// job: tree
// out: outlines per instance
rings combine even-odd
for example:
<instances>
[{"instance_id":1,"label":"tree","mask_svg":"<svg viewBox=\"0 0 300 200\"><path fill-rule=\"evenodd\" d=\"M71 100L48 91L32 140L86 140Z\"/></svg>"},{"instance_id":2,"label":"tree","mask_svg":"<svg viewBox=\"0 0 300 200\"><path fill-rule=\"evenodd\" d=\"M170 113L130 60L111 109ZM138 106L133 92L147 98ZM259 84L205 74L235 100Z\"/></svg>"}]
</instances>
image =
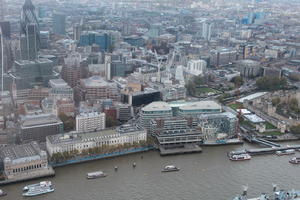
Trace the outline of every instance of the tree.
<instances>
[{"instance_id":1,"label":"tree","mask_svg":"<svg viewBox=\"0 0 300 200\"><path fill-rule=\"evenodd\" d=\"M239 86L243 85L244 81L242 77L241 76L237 76L233 78L232 77L231 82L234 83L235 87L241 87Z\"/></svg>"},{"instance_id":2,"label":"tree","mask_svg":"<svg viewBox=\"0 0 300 200\"><path fill-rule=\"evenodd\" d=\"M297 81L295 82L300 81L300 77L299 73L293 73L289 75L289 79L293 81Z\"/></svg>"},{"instance_id":3,"label":"tree","mask_svg":"<svg viewBox=\"0 0 300 200\"><path fill-rule=\"evenodd\" d=\"M279 97L274 98L272 100L272 105L274 106L278 106L276 105L280 104L281 101Z\"/></svg>"},{"instance_id":4,"label":"tree","mask_svg":"<svg viewBox=\"0 0 300 200\"><path fill-rule=\"evenodd\" d=\"M74 130L75 126L76 126L76 122L74 117L68 116L64 113L60 113L59 116L59 117L63 123L64 127L64 131L68 132Z\"/></svg>"},{"instance_id":5,"label":"tree","mask_svg":"<svg viewBox=\"0 0 300 200\"><path fill-rule=\"evenodd\" d=\"M114 127L118 125L118 121L113 119L111 116L106 116L106 127Z\"/></svg>"},{"instance_id":6,"label":"tree","mask_svg":"<svg viewBox=\"0 0 300 200\"><path fill-rule=\"evenodd\" d=\"M257 78L256 85L259 90L271 90L269 91L283 89L287 86L287 80L285 78L281 78L277 77L268 76L266 77L262 77L258 79Z\"/></svg>"},{"instance_id":7,"label":"tree","mask_svg":"<svg viewBox=\"0 0 300 200\"><path fill-rule=\"evenodd\" d=\"M193 77L191 80L190 79L186 85L186 87L188 95L195 95L196 91L196 88L204 84L204 81L202 77L200 76L197 76Z\"/></svg>"},{"instance_id":8,"label":"tree","mask_svg":"<svg viewBox=\"0 0 300 200\"><path fill-rule=\"evenodd\" d=\"M300 135L300 124L293 126L290 128L291 133L293 134Z\"/></svg>"}]
</instances>

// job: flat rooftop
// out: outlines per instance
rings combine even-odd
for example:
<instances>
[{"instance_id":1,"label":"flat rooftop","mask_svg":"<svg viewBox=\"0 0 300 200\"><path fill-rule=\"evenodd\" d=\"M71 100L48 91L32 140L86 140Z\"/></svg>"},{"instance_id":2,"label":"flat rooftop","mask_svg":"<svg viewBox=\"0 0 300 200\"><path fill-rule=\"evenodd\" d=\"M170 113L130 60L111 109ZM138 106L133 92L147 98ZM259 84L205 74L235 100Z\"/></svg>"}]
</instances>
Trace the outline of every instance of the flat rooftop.
<instances>
[{"instance_id":1,"label":"flat rooftop","mask_svg":"<svg viewBox=\"0 0 300 200\"><path fill-rule=\"evenodd\" d=\"M82 81L86 87L106 87L113 86L117 87L117 84L114 82L109 82L102 78L103 77L97 76L93 76L91 77L86 79L82 79Z\"/></svg>"},{"instance_id":2,"label":"flat rooftop","mask_svg":"<svg viewBox=\"0 0 300 200\"><path fill-rule=\"evenodd\" d=\"M94 139L92 138L103 137L118 134L124 134L132 132L140 131L145 130L135 125L131 125L127 124L129 125L123 125L119 127L117 128L119 129L107 129L99 131L93 132L80 133L74 132L66 134L60 134L47 136L48 141L53 144L64 143L72 143L78 141L88 141Z\"/></svg>"},{"instance_id":3,"label":"flat rooftop","mask_svg":"<svg viewBox=\"0 0 300 200\"><path fill-rule=\"evenodd\" d=\"M21 124L22 128L24 128L39 125L53 124L58 123L62 123L60 119L59 120L56 116L49 114L41 114L39 115L29 115L23 116L21 120Z\"/></svg>"},{"instance_id":4,"label":"flat rooftop","mask_svg":"<svg viewBox=\"0 0 300 200\"><path fill-rule=\"evenodd\" d=\"M142 108L142 111L171 111L171 108L169 104L165 102L161 101L156 101L158 102L153 102Z\"/></svg>"},{"instance_id":5,"label":"flat rooftop","mask_svg":"<svg viewBox=\"0 0 300 200\"><path fill-rule=\"evenodd\" d=\"M63 79L52 79L48 81L50 82L49 83L51 87L56 88L67 87L65 88L70 87Z\"/></svg>"},{"instance_id":6,"label":"flat rooftop","mask_svg":"<svg viewBox=\"0 0 300 200\"><path fill-rule=\"evenodd\" d=\"M192 102L188 104L184 105L180 107L180 110L201 110L218 109L222 109L222 106L214 101L199 101L197 102Z\"/></svg>"},{"instance_id":7,"label":"flat rooftop","mask_svg":"<svg viewBox=\"0 0 300 200\"><path fill-rule=\"evenodd\" d=\"M239 99L238 98L237 102L242 103L246 100L252 100L256 98L260 97L268 93L266 92L257 92L259 93L255 93Z\"/></svg>"},{"instance_id":8,"label":"flat rooftop","mask_svg":"<svg viewBox=\"0 0 300 200\"><path fill-rule=\"evenodd\" d=\"M14 160L22 158L26 158L35 156L40 155L40 150L41 152L39 145L35 142L31 142L31 143L19 145L15 145L2 148L1 149L1 157L2 159L7 158L11 158L9 159Z\"/></svg>"}]
</instances>

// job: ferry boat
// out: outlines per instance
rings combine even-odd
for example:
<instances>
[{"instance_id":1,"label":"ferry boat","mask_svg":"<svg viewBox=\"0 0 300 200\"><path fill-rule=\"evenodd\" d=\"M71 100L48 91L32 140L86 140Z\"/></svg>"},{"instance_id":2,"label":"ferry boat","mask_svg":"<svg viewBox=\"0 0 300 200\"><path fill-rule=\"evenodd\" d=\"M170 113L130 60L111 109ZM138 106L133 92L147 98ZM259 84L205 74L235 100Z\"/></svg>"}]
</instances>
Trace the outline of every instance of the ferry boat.
<instances>
[{"instance_id":1,"label":"ferry boat","mask_svg":"<svg viewBox=\"0 0 300 200\"><path fill-rule=\"evenodd\" d=\"M87 173L87 179L93 179L98 178L105 177L108 175L101 171L96 171L94 172Z\"/></svg>"},{"instance_id":2,"label":"ferry boat","mask_svg":"<svg viewBox=\"0 0 300 200\"><path fill-rule=\"evenodd\" d=\"M27 197L36 196L52 192L54 192L54 188L52 186L46 187L37 186L35 187L34 187L23 193L23 196Z\"/></svg>"},{"instance_id":3,"label":"ferry boat","mask_svg":"<svg viewBox=\"0 0 300 200\"><path fill-rule=\"evenodd\" d=\"M42 182L34 184L28 185L23 188L23 191L27 191L38 187L51 187L52 185L51 181L42 181Z\"/></svg>"},{"instance_id":4,"label":"ferry boat","mask_svg":"<svg viewBox=\"0 0 300 200\"><path fill-rule=\"evenodd\" d=\"M8 195L7 194L7 193L0 189L0 197Z\"/></svg>"},{"instance_id":5,"label":"ferry boat","mask_svg":"<svg viewBox=\"0 0 300 200\"><path fill-rule=\"evenodd\" d=\"M300 191L290 190L291 191L281 190L277 190L277 186L275 185L273 185L273 194L269 195L265 193L262 193L259 197L253 198L248 198L247 195L247 189L243 191L243 194L241 195L239 195L233 198L233 200L300 200Z\"/></svg>"},{"instance_id":6,"label":"ferry boat","mask_svg":"<svg viewBox=\"0 0 300 200\"><path fill-rule=\"evenodd\" d=\"M162 172L169 172L178 171L181 169L173 165L166 165L168 166L164 166L164 169L163 167Z\"/></svg>"},{"instance_id":7,"label":"ferry boat","mask_svg":"<svg viewBox=\"0 0 300 200\"><path fill-rule=\"evenodd\" d=\"M293 164L300 164L300 157L294 157L290 159L289 162Z\"/></svg>"},{"instance_id":8,"label":"ferry boat","mask_svg":"<svg viewBox=\"0 0 300 200\"><path fill-rule=\"evenodd\" d=\"M251 158L252 157L248 154L244 154L230 155L229 153L229 159L232 161L239 161L250 160Z\"/></svg>"},{"instance_id":9,"label":"ferry boat","mask_svg":"<svg viewBox=\"0 0 300 200\"><path fill-rule=\"evenodd\" d=\"M295 154L295 150L294 149L290 149L288 150L276 151L276 155L279 156L288 155Z\"/></svg>"}]
</instances>

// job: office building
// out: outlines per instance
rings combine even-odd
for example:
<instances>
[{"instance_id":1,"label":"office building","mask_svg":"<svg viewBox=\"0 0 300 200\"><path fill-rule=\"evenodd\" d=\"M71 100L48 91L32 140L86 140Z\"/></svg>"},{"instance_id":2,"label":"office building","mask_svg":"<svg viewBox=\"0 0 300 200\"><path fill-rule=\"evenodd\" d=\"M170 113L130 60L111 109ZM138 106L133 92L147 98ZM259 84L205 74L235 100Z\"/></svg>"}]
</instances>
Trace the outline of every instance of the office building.
<instances>
[{"instance_id":1,"label":"office building","mask_svg":"<svg viewBox=\"0 0 300 200\"><path fill-rule=\"evenodd\" d=\"M28 60L33 61L37 59L38 57L38 51L40 46L40 33L38 33L38 36L39 38L37 38L37 31L40 31L36 28L38 27L34 24L27 24L26 27L24 27L25 34L22 34L20 37L21 58L23 60Z\"/></svg>"},{"instance_id":2,"label":"office building","mask_svg":"<svg viewBox=\"0 0 300 200\"><path fill-rule=\"evenodd\" d=\"M82 26L80 25L75 25L73 28L73 38L74 40L79 42L81 34L82 34Z\"/></svg>"},{"instance_id":3,"label":"office building","mask_svg":"<svg viewBox=\"0 0 300 200\"><path fill-rule=\"evenodd\" d=\"M71 152L69 151L78 150L80 154L83 151L92 148L106 146L104 147L111 146L116 146L120 145L138 143L147 141L147 134L145 130L136 125L133 125L124 125L116 129L111 129L94 132L84 133L79 133L59 135L47 136L46 147L49 154L51 156L56 153Z\"/></svg>"},{"instance_id":4,"label":"office building","mask_svg":"<svg viewBox=\"0 0 300 200\"><path fill-rule=\"evenodd\" d=\"M92 77L85 79L81 79L79 83L74 89L75 95L75 99L77 102L82 101L94 101L107 99L111 99L114 101L120 101L120 94L119 89L116 83L114 82L104 80L102 77L98 76L92 76Z\"/></svg>"},{"instance_id":5,"label":"office building","mask_svg":"<svg viewBox=\"0 0 300 200\"><path fill-rule=\"evenodd\" d=\"M73 100L73 89L62 79L51 79L49 82L50 89L49 96L53 98L54 100L63 99L69 99Z\"/></svg>"},{"instance_id":6,"label":"office building","mask_svg":"<svg viewBox=\"0 0 300 200\"><path fill-rule=\"evenodd\" d=\"M210 54L210 63L211 65L216 67L220 67L232 64L232 63L238 59L238 55L237 50L236 50L232 48L224 48L222 49L212 50Z\"/></svg>"},{"instance_id":7,"label":"office building","mask_svg":"<svg viewBox=\"0 0 300 200\"><path fill-rule=\"evenodd\" d=\"M222 106L214 101L199 101L195 102L191 102L184 105L180 106L178 112L178 116L185 117L197 117L203 114L207 114L220 113L222 112Z\"/></svg>"},{"instance_id":8,"label":"office building","mask_svg":"<svg viewBox=\"0 0 300 200\"><path fill-rule=\"evenodd\" d=\"M87 77L88 73L88 65L86 61L81 59L81 55L77 53L73 53L66 58L65 57L64 62L61 73L62 78L67 84L73 88L77 85L80 79L85 78Z\"/></svg>"},{"instance_id":9,"label":"office building","mask_svg":"<svg viewBox=\"0 0 300 200\"><path fill-rule=\"evenodd\" d=\"M209 23L205 21L204 23L203 21L202 28L202 35L203 39L208 40L206 41L210 41L212 36L212 34L213 24L211 23Z\"/></svg>"},{"instance_id":10,"label":"office building","mask_svg":"<svg viewBox=\"0 0 300 200\"><path fill-rule=\"evenodd\" d=\"M63 133L63 122L54 115L48 114L39 114L37 115L29 115L23 116L21 117L20 122L19 135L22 142L36 141L41 142L45 142L46 136L51 135L59 134Z\"/></svg>"},{"instance_id":11,"label":"office building","mask_svg":"<svg viewBox=\"0 0 300 200\"><path fill-rule=\"evenodd\" d=\"M190 60L187 65L187 69L186 72L197 76L201 75L205 75L204 74L206 70L207 65L206 61L202 60Z\"/></svg>"},{"instance_id":12,"label":"office building","mask_svg":"<svg viewBox=\"0 0 300 200\"><path fill-rule=\"evenodd\" d=\"M22 8L21 18L20 22L21 26L20 40L21 54L21 59L26 60L33 60L37 59L37 55L40 47L40 27L35 12L35 8L31 1L32 0L25 0L25 2Z\"/></svg>"},{"instance_id":13,"label":"office building","mask_svg":"<svg viewBox=\"0 0 300 200\"><path fill-rule=\"evenodd\" d=\"M162 100L161 96L161 92L157 90L144 90L146 91L142 91L134 92L135 91L130 92L126 91L122 91L122 102L130 105L135 107L148 104L152 102L158 101Z\"/></svg>"},{"instance_id":14,"label":"office building","mask_svg":"<svg viewBox=\"0 0 300 200\"><path fill-rule=\"evenodd\" d=\"M282 75L282 70L279 68L264 67L263 70L262 68L263 74L262 72L263 76L274 77L280 78Z\"/></svg>"},{"instance_id":15,"label":"office building","mask_svg":"<svg viewBox=\"0 0 300 200\"><path fill-rule=\"evenodd\" d=\"M124 37L124 42L126 42L131 45L134 46L139 47L143 47L145 44L145 40L141 37L134 35L132 36Z\"/></svg>"},{"instance_id":16,"label":"office building","mask_svg":"<svg viewBox=\"0 0 300 200\"><path fill-rule=\"evenodd\" d=\"M105 113L102 113L92 112L90 113L80 113L80 114L76 116L76 131L79 132L90 132L97 131L105 129L105 124L106 120Z\"/></svg>"},{"instance_id":17,"label":"office building","mask_svg":"<svg viewBox=\"0 0 300 200\"><path fill-rule=\"evenodd\" d=\"M4 37L10 39L11 37L11 26L9 21L1 21L0 19L0 28L2 33Z\"/></svg>"},{"instance_id":18,"label":"office building","mask_svg":"<svg viewBox=\"0 0 300 200\"><path fill-rule=\"evenodd\" d=\"M16 84L17 89L29 89L34 87L35 86L40 86L47 87L49 82L49 80L54 78L53 71L53 63L51 60L47 59L39 59L34 61L24 60L15 61L15 63L11 75L14 80Z\"/></svg>"},{"instance_id":19,"label":"office building","mask_svg":"<svg viewBox=\"0 0 300 200\"><path fill-rule=\"evenodd\" d=\"M239 71L241 76L247 78L253 78L259 76L262 72L262 68L261 70L260 64L259 62L252 60L239 60L241 61L237 61L235 65L236 65Z\"/></svg>"},{"instance_id":20,"label":"office building","mask_svg":"<svg viewBox=\"0 0 300 200\"><path fill-rule=\"evenodd\" d=\"M58 13L54 13L53 16L53 33L57 35L65 35L66 29L66 16L64 14Z\"/></svg>"},{"instance_id":21,"label":"office building","mask_svg":"<svg viewBox=\"0 0 300 200\"><path fill-rule=\"evenodd\" d=\"M6 84L4 83L5 79L5 73L9 70L10 70L13 64L13 57L11 48L10 35L10 26L9 22L1 22L0 20L0 75L1 81L0 83L1 87L1 91L8 88L3 85L8 85L6 80ZM3 76L2 74L3 72Z\"/></svg>"},{"instance_id":22,"label":"office building","mask_svg":"<svg viewBox=\"0 0 300 200\"><path fill-rule=\"evenodd\" d=\"M238 122L238 121L237 117L233 114L229 112L222 112L224 113L209 114L205 114L201 115L197 118L197 122L201 128L202 130L203 135L205 139L217 139L217 135L220 134L225 134L230 137L235 136L237 132Z\"/></svg>"},{"instance_id":23,"label":"office building","mask_svg":"<svg viewBox=\"0 0 300 200\"><path fill-rule=\"evenodd\" d=\"M141 116L141 125L148 131L150 131L150 122L152 119L161 118L168 118L172 117L172 110L168 103L160 101L155 101L157 102L153 102L147 105L141 109L140 118Z\"/></svg>"},{"instance_id":24,"label":"office building","mask_svg":"<svg viewBox=\"0 0 300 200\"><path fill-rule=\"evenodd\" d=\"M133 114L133 107L127 104L119 104L115 106L117 110L117 119L120 121L127 121L132 118Z\"/></svg>"},{"instance_id":25,"label":"office building","mask_svg":"<svg viewBox=\"0 0 300 200\"><path fill-rule=\"evenodd\" d=\"M185 145L200 144L202 140L202 135L201 131L195 129L193 123L193 121L182 118L165 118L161 119L152 119L150 123L150 131L152 135L156 137L156 138L159 143L160 149L163 148L167 148L171 146L178 147Z\"/></svg>"},{"instance_id":26,"label":"office building","mask_svg":"<svg viewBox=\"0 0 300 200\"><path fill-rule=\"evenodd\" d=\"M81 34L79 42L79 46L91 46L94 44L95 44L99 46L101 50L105 51L109 51L112 46L112 40L111 36L107 33L95 32L90 31L86 31Z\"/></svg>"},{"instance_id":27,"label":"office building","mask_svg":"<svg viewBox=\"0 0 300 200\"><path fill-rule=\"evenodd\" d=\"M28 178L53 175L54 173L52 167L48 165L47 153L40 148L36 141L31 143L19 145L15 145L1 148L0 152L1 162L3 169L3 173L7 180L12 180L21 178L22 179L26 179Z\"/></svg>"}]
</instances>

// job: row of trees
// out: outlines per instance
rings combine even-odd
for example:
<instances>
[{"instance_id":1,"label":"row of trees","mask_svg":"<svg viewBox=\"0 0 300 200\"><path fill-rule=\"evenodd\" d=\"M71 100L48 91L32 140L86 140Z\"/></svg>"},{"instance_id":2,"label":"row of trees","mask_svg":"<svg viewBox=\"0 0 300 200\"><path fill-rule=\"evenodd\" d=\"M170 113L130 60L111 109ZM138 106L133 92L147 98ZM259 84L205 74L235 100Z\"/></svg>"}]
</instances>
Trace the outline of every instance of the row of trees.
<instances>
[{"instance_id":1,"label":"row of trees","mask_svg":"<svg viewBox=\"0 0 300 200\"><path fill-rule=\"evenodd\" d=\"M204 84L204 81L202 77L200 76L196 76L194 77L187 82L186 87L188 95L195 95L197 88L198 87Z\"/></svg>"},{"instance_id":2,"label":"row of trees","mask_svg":"<svg viewBox=\"0 0 300 200\"><path fill-rule=\"evenodd\" d=\"M292 98L287 101L288 102L284 101L280 101L282 100L278 97L272 99L272 105L276 107L278 112L279 111L285 110L291 113L294 113L299 114L300 112L299 102L297 98Z\"/></svg>"},{"instance_id":3,"label":"row of trees","mask_svg":"<svg viewBox=\"0 0 300 200\"><path fill-rule=\"evenodd\" d=\"M244 84L244 81L242 77L241 76L237 76L233 78L232 77L231 82L234 83L235 87L238 88Z\"/></svg>"},{"instance_id":4,"label":"row of trees","mask_svg":"<svg viewBox=\"0 0 300 200\"><path fill-rule=\"evenodd\" d=\"M293 126L290 128L291 133L297 135L299 135L300 137L300 124Z\"/></svg>"},{"instance_id":5,"label":"row of trees","mask_svg":"<svg viewBox=\"0 0 300 200\"><path fill-rule=\"evenodd\" d=\"M68 117L65 113L61 113L60 112L59 117L63 123L64 127L64 131L67 132L74 130L75 126L76 126L76 122L75 117L69 116Z\"/></svg>"},{"instance_id":6,"label":"row of trees","mask_svg":"<svg viewBox=\"0 0 300 200\"><path fill-rule=\"evenodd\" d=\"M106 154L115 152L119 152L123 150L132 148L145 147L150 145L149 142L143 141L139 141L141 142L125 143L122 145L104 145L96 147L94 147L82 150L82 152L80 152L76 149L69 152L66 151L61 153L60 152L56 153L53 154L50 159L51 161L56 163L65 161L73 158L78 157L93 155Z\"/></svg>"},{"instance_id":7,"label":"row of trees","mask_svg":"<svg viewBox=\"0 0 300 200\"><path fill-rule=\"evenodd\" d=\"M287 80L284 78L275 77L265 76L267 77L262 77L258 79L257 78L256 85L259 90L271 90L269 91L284 89L287 85Z\"/></svg>"}]
</instances>

